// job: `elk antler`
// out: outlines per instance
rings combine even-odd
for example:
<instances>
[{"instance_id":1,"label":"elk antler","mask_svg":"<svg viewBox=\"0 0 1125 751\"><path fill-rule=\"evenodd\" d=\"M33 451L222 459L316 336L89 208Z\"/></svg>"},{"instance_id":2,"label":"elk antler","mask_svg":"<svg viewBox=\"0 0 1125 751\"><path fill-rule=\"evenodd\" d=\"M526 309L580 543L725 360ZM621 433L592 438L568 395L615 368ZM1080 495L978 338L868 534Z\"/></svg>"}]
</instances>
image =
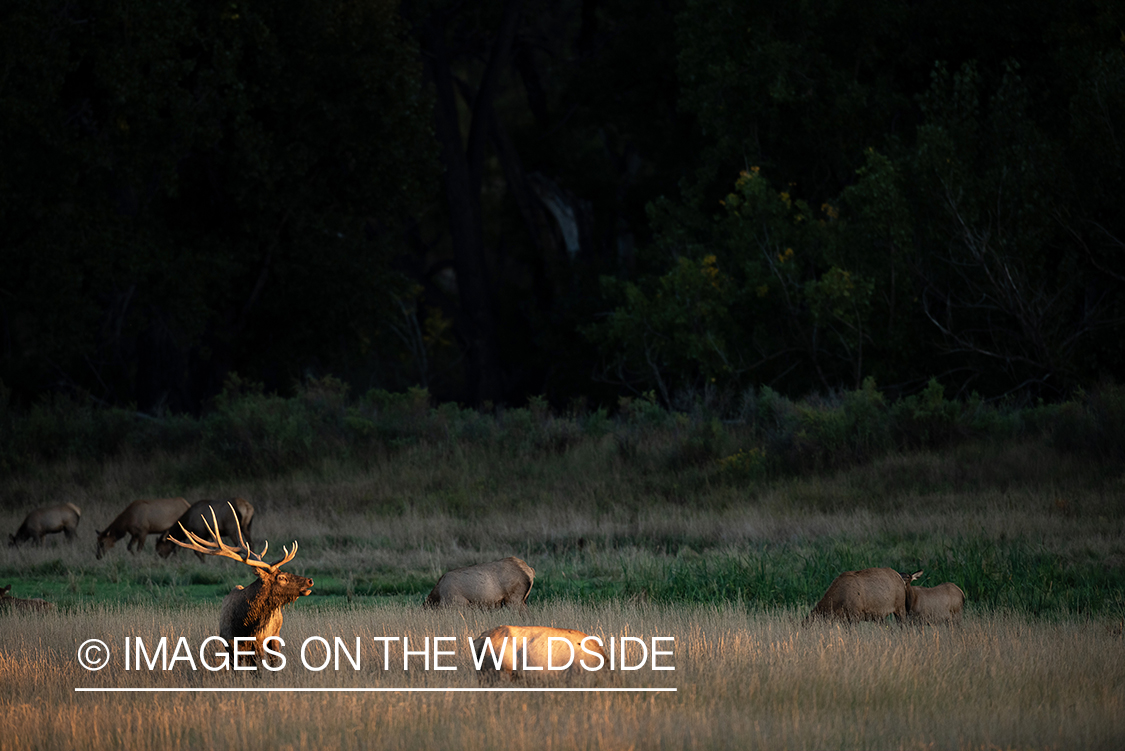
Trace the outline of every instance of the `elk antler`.
<instances>
[{"instance_id":1,"label":"elk antler","mask_svg":"<svg viewBox=\"0 0 1125 751\"><path fill-rule=\"evenodd\" d=\"M268 549L268 540L260 553L254 553L244 540L237 513L232 504L228 501L234 520L239 543L237 548L228 546L222 541L216 516L213 507L209 506L212 519L210 524L202 513L201 519L213 539L208 541L188 530L179 522L180 527L188 539L187 543L172 537L167 538L179 546L200 553L230 558L254 567L267 569L272 572L293 559L298 549L298 543L294 541L292 551L287 548L282 548L285 554L282 559L273 564L264 563L263 557ZM239 550L245 550L245 555L240 554Z\"/></svg>"}]
</instances>

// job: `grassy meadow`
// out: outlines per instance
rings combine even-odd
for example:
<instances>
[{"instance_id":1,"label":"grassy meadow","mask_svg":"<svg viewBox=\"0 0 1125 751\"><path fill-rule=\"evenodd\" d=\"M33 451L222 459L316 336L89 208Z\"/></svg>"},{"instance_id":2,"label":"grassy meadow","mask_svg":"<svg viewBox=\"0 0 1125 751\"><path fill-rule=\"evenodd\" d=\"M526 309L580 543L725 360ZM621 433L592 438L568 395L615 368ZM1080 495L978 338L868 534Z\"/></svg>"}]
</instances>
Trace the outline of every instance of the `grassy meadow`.
<instances>
[{"instance_id":1,"label":"grassy meadow","mask_svg":"<svg viewBox=\"0 0 1125 751\"><path fill-rule=\"evenodd\" d=\"M341 687L477 687L468 658L458 652L456 672L403 671L392 650L392 669L384 673L381 652L365 648L363 668L312 672L293 664L272 675L191 672L183 662L167 673L124 672L117 661L99 673L83 672L72 657L80 634L97 634L112 642L127 634L153 640L187 635L193 646L212 631L213 606L88 606L45 617L11 616L0 639L0 748L94 749L241 748L521 748L1116 748L1125 734L1125 657L1119 635L1102 619L1039 619L1014 614L974 613L961 628L935 627L901 629L869 623L853 628L824 624L803 625L796 610L757 611L741 607L556 601L534 606L527 622L581 626L596 634L675 635L675 672L640 671L593 684L612 687L675 686L677 693L488 694L470 693L74 694L74 686ZM313 599L292 608L283 631L288 646L313 635L353 637L451 635L459 638L498 623L524 620L509 614L421 612L412 606L377 601L350 606L320 606Z\"/></svg>"},{"instance_id":2,"label":"grassy meadow","mask_svg":"<svg viewBox=\"0 0 1125 751\"><path fill-rule=\"evenodd\" d=\"M1125 472L1112 449L1083 447L1083 413L1056 411L1064 429L1018 414L1000 436L964 430L958 440L871 440L871 424L852 419L836 445L824 413L798 405L787 434L755 416L752 428L676 414L656 422L653 409L622 418L558 418L533 408L486 419L430 409L407 429L376 425L368 448L295 439L274 426L260 439L235 429L220 443L205 423L200 438L148 446L122 441L102 455L7 453L0 481L0 529L13 532L32 507L70 501L84 510L77 541L0 549L0 586L11 582L14 596L48 598L58 609L44 615L0 614L0 748L353 748L710 748L1119 748L1125 741ZM240 495L255 504L254 539L274 550L297 539L301 549L286 569L315 579L314 592L286 609L287 670L253 675L189 670L125 672L117 660L97 674L79 668L74 654L82 640L100 637L118 650L126 636L187 638L193 647L216 630L221 597L253 574L231 561L156 557L153 537L138 556L125 552L125 539L100 562L94 558L94 537L132 498L174 496L192 500ZM675 636L674 672L639 671L597 678L597 687L676 687L676 693L491 694L463 693L75 694L75 686L318 687L476 687L463 640L501 623L575 628L603 636ZM874 566L927 571L921 585L958 582L968 598L962 627L804 624L802 619L838 572ZM527 612L425 612L418 607L443 570L511 555L525 558L538 572ZM457 636L457 672L382 671L371 636ZM311 672L297 665L293 651L308 635L364 640L364 669Z\"/></svg>"}]
</instances>

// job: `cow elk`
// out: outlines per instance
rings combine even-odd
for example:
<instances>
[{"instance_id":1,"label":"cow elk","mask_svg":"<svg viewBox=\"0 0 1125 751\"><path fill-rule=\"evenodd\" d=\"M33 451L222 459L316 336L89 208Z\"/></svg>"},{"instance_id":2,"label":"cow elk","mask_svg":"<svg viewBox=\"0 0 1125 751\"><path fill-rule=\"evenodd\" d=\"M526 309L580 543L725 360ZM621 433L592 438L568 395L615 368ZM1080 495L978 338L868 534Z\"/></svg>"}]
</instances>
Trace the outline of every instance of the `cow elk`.
<instances>
[{"instance_id":1,"label":"cow elk","mask_svg":"<svg viewBox=\"0 0 1125 751\"><path fill-rule=\"evenodd\" d=\"M474 659L480 663L480 679L506 677L512 679L519 677L570 680L587 673L598 675L609 670L609 661L599 639L577 630L535 626L529 627L502 625L485 632L473 640Z\"/></svg>"},{"instance_id":2,"label":"cow elk","mask_svg":"<svg viewBox=\"0 0 1125 751\"><path fill-rule=\"evenodd\" d=\"M54 533L63 532L67 540L72 540L76 534L76 530L81 518L80 508L72 503L58 505L36 509L30 512L14 535L9 535L9 544L13 547L26 540L34 539L37 545L41 545L45 535Z\"/></svg>"},{"instance_id":3,"label":"cow elk","mask_svg":"<svg viewBox=\"0 0 1125 751\"><path fill-rule=\"evenodd\" d=\"M516 557L509 557L501 560L450 570L443 575L424 602L424 607L477 607L484 608L515 607L526 613L526 602L534 581L535 571L524 561Z\"/></svg>"},{"instance_id":4,"label":"cow elk","mask_svg":"<svg viewBox=\"0 0 1125 751\"><path fill-rule=\"evenodd\" d=\"M858 571L850 571L840 574L832 583L807 618L832 618L848 621L881 621L892 613L900 624L904 622L907 613L906 602L906 588L901 575L892 568L871 568Z\"/></svg>"},{"instance_id":5,"label":"cow elk","mask_svg":"<svg viewBox=\"0 0 1125 751\"><path fill-rule=\"evenodd\" d=\"M948 582L930 588L914 586L913 582L921 578L924 572L920 570L912 574L899 572L906 588L906 605L909 620L927 623L937 623L941 622L960 623L966 594L955 584Z\"/></svg>"},{"instance_id":6,"label":"cow elk","mask_svg":"<svg viewBox=\"0 0 1125 751\"><path fill-rule=\"evenodd\" d=\"M11 584L4 587L0 592L0 610L18 610L32 612L42 612L54 610L54 605L42 599L37 598L25 599L13 597L10 593L11 589Z\"/></svg>"},{"instance_id":7,"label":"cow elk","mask_svg":"<svg viewBox=\"0 0 1125 751\"><path fill-rule=\"evenodd\" d=\"M134 501L115 518L104 530L97 532L97 558L101 559L106 552L114 546L116 542L127 534L131 536L127 549L134 553L143 549L146 536L150 534L161 534L171 527L190 506L184 498L167 498L165 499L144 499Z\"/></svg>"},{"instance_id":8,"label":"cow elk","mask_svg":"<svg viewBox=\"0 0 1125 751\"><path fill-rule=\"evenodd\" d=\"M254 638L254 657L266 661L267 645L277 651L279 644L266 645L267 640L279 636L283 620L282 608L302 596L309 595L314 583L312 579L280 571L280 567L292 560L297 553L298 545L295 540L291 550L285 547L283 558L272 564L265 563L263 558L268 548L268 541L260 553L254 553L245 542L237 523L236 528L239 545L235 548L224 543L218 530L218 522L212 508L210 522L204 522L212 539L208 541L184 528L187 542L171 539L174 544L200 553L233 559L251 567L259 579L248 586L236 586L223 601L220 612L219 635L233 647L235 638ZM247 666L255 658L239 661Z\"/></svg>"},{"instance_id":9,"label":"cow elk","mask_svg":"<svg viewBox=\"0 0 1125 751\"><path fill-rule=\"evenodd\" d=\"M162 558L167 558L179 549L172 541L187 542L186 529L199 537L207 533L205 512L210 509L217 514L218 532L233 537L240 527L248 549L253 547L251 528L255 509L249 502L239 496L228 501L224 505L211 500L202 500L194 503L179 517L178 521L161 535L156 544L156 551ZM203 561L205 555L197 551L196 555ZM219 506L218 512L214 510L213 506Z\"/></svg>"}]
</instances>

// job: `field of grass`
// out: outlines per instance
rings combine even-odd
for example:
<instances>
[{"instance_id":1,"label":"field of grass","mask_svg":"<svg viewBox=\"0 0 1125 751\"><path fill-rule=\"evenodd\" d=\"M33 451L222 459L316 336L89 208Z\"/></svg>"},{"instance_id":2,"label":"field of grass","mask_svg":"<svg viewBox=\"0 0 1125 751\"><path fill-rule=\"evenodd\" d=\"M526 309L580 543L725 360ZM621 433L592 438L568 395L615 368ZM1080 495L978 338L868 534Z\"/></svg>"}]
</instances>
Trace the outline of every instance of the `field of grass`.
<instances>
[{"instance_id":1,"label":"field of grass","mask_svg":"<svg viewBox=\"0 0 1125 751\"><path fill-rule=\"evenodd\" d=\"M359 460L325 458L289 471L213 480L196 473L191 455L155 453L35 464L0 478L0 529L13 532L30 508L72 501L84 510L77 541L1 549L0 580L21 597L46 597L59 611L36 617L0 613L0 748L160 747L619 748L681 747L848 748L1120 748L1125 742L1125 503L1125 476L1120 465L1060 451L1039 440L969 442L938 451L894 452L832 471L749 477L728 472L721 461L672 462L659 433L628 445L612 433L548 450L455 442L417 442ZM282 635L293 645L308 636L471 636L500 623L552 625L595 633L676 636L675 673L639 672L615 679L613 686L673 686L675 694L73 694L75 686L477 686L470 671L391 673L373 670L312 673L301 668L253 677L177 669L167 674L86 673L74 660L78 643L94 636L120 646L125 636L188 635L192 645L216 631L219 601L232 586L253 579L244 566L181 552L170 559L124 551L124 540L101 561L94 558L94 534L135 497L223 498L238 494L255 504L254 537L278 549L296 538L301 550L287 569L315 579L313 594L288 607ZM839 571L874 566L927 571L923 586L955 580L968 595L963 628L803 625L800 621ZM444 570L509 555L524 557L537 571L528 614L423 612L418 606Z\"/></svg>"},{"instance_id":2,"label":"field of grass","mask_svg":"<svg viewBox=\"0 0 1125 751\"><path fill-rule=\"evenodd\" d=\"M371 636L467 636L498 623L523 620L508 613L436 613L375 600L352 606L324 606L302 602L291 609L284 628L290 664L269 675L194 672L182 661L170 672L124 672L119 659L98 674L80 670L73 656L81 637L99 636L118 648L126 634L152 644L161 636L186 636L194 647L213 630L214 607L93 606L44 617L10 616L0 639L0 748L100 749L237 748L517 748L1117 748L1125 734L1125 655L1120 636L1105 619L1044 619L977 611L960 627L897 628L870 623L851 628L823 624L803 625L794 610L749 611L745 608L624 603L587 606L559 601L533 608L528 622L582 627L601 635L675 635L674 672L639 671L596 682L595 687L676 687L676 693L497 694L493 693L145 694L73 693L73 687L477 687L468 657L458 652L455 672L403 671L397 660L384 672L380 650L371 649ZM313 635L367 643L360 672L342 660L341 670L310 671L296 663L296 644Z\"/></svg>"},{"instance_id":3,"label":"field of grass","mask_svg":"<svg viewBox=\"0 0 1125 751\"><path fill-rule=\"evenodd\" d=\"M1125 615L1125 480L1121 465L1086 461L1035 442L967 445L943 452L894 454L844 470L749 483L701 467L672 472L591 441L561 453L507 452L486 447L414 446L363 466L326 462L283 475L238 480L179 482L177 457L57 463L0 480L0 530L14 530L31 507L71 501L84 510L76 542L68 544L55 534L41 549L28 545L0 552L0 584L13 581L15 595L45 597L66 607L94 602L147 604L186 603L220 594L247 577L231 563L197 559L183 550L167 561L153 555L153 537L142 555L129 555L124 540L100 562L93 555L95 534L135 497L224 498L238 494L255 504L254 536L278 547L296 539L302 547L291 568L317 580L314 597L329 605L382 596L420 602L444 569L511 555L523 556L537 571L533 602L564 599L587 603L632 599L674 603L742 603L750 607L809 607L839 571L875 566L928 571L922 585L955 580L968 594L969 607L1005 608L1034 615L1083 614Z\"/></svg>"}]
</instances>

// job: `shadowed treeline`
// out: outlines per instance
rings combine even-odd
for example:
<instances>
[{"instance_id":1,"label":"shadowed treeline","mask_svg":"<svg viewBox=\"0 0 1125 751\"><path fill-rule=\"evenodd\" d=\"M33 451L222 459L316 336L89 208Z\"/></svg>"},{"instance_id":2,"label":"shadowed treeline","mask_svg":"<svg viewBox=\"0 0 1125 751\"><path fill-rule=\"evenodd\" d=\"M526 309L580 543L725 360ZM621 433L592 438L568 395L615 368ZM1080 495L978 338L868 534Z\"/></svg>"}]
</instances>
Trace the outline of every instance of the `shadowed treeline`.
<instances>
[{"instance_id":1,"label":"shadowed treeline","mask_svg":"<svg viewBox=\"0 0 1125 751\"><path fill-rule=\"evenodd\" d=\"M685 411L664 409L651 393L642 399L622 398L614 414L576 399L567 410L558 413L542 398L532 398L526 408L475 410L449 403L432 406L428 392L415 388L402 395L375 390L353 399L344 383L331 377L301 383L292 397L264 393L261 386L232 377L204 416L172 415L159 418L61 396L22 410L9 402L0 387L0 472L20 474L39 461L98 461L121 455L138 456L173 455L177 477L242 478L314 468L326 460L364 467L410 447L432 452L500 451L531 459L571 452L600 455L653 470L753 483L795 474L843 468L898 452L955 447L970 441L1036 441L1101 462L1125 460L1125 389L1107 385L1063 403L1022 406L1012 402L947 399L935 380L920 394L891 400L868 378L861 389L794 401L767 388L746 390L739 397L693 404Z\"/></svg>"},{"instance_id":2,"label":"shadowed treeline","mask_svg":"<svg viewBox=\"0 0 1125 751\"><path fill-rule=\"evenodd\" d=\"M241 5L177 0L48 0L0 7L0 378L21 405L67 394L150 414L202 413L234 372L274 390L331 372L360 392L424 388L441 401L515 407L540 394L557 408L580 396L607 407L624 394L651 393L666 407L767 386L788 397L860 388L868 376L894 395L921 393L932 376L958 396L1063 399L1125 374L1124 179L1125 64L1120 3L1026 0L1016 13L998 3L867 0L835 5L717 0L342 0Z\"/></svg>"}]
</instances>

